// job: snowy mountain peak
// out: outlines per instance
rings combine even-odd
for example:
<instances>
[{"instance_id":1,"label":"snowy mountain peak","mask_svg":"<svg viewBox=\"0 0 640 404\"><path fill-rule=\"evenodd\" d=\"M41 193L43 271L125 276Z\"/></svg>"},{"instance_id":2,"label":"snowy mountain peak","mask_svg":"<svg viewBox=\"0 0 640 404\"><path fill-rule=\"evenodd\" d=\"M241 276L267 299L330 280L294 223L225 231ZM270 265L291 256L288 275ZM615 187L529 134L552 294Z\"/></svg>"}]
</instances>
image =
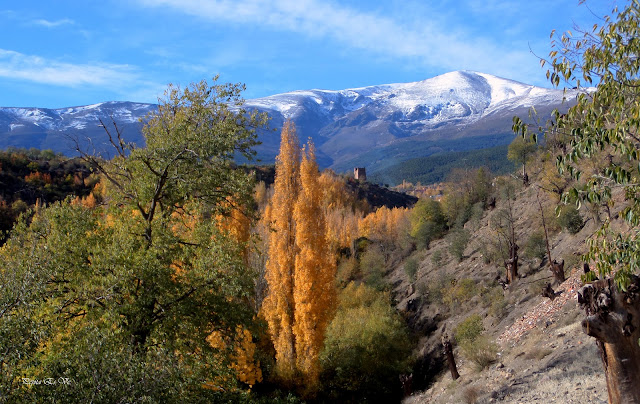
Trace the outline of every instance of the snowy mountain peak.
<instances>
[{"instance_id":1,"label":"snowy mountain peak","mask_svg":"<svg viewBox=\"0 0 640 404\"><path fill-rule=\"evenodd\" d=\"M438 122L435 111L454 110L477 118L486 113L492 113L499 106L510 108L536 104L540 102L562 102L563 91L544 89L487 74L468 71L455 71L417 82L389 84L339 90L302 90L249 100L247 106L268 110L282 114L287 119L296 117L306 109L302 105L310 102L325 110L325 114L331 115L337 108L342 111L351 112L373 105L399 110L406 114L410 114L414 111L424 109L432 112L430 116Z\"/></svg>"},{"instance_id":2,"label":"snowy mountain peak","mask_svg":"<svg viewBox=\"0 0 640 404\"><path fill-rule=\"evenodd\" d=\"M561 106L565 96L570 100L576 92L540 88L487 74L470 71L455 71L417 82L388 84L338 90L315 89L294 91L245 101L245 107L266 112L271 116L270 126L280 129L286 119L293 119L301 139L312 137L317 147L321 164L339 170L349 169L351 165L364 166L384 166L388 162L423 156L445 150L486 147L508 142L512 139L511 122L513 115L526 116L529 107L534 106L543 114ZM46 148L69 153L67 137L90 138L92 147L102 144L108 149L108 142L103 129L98 126L99 119L107 120L114 119L130 141L143 144L140 120L158 107L152 104L110 101L83 106L54 109L30 108L0 108L0 147L12 146ZM279 137L270 131L259 134L262 145L257 148L260 158L267 162L273 161L279 147Z\"/></svg>"}]
</instances>

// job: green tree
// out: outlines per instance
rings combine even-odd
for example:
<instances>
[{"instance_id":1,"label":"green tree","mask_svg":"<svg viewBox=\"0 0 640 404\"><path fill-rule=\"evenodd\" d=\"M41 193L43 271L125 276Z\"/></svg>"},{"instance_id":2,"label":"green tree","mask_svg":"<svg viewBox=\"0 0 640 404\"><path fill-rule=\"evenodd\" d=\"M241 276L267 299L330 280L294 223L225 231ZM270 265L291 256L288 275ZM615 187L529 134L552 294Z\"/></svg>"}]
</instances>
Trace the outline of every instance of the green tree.
<instances>
[{"instance_id":1,"label":"green tree","mask_svg":"<svg viewBox=\"0 0 640 404\"><path fill-rule=\"evenodd\" d=\"M430 242L441 237L446 229L446 219L443 213L442 208L439 202L431 199L420 199L412 209L410 215L410 223L411 227L410 234L416 241L419 247L424 248L428 248Z\"/></svg>"},{"instance_id":2,"label":"green tree","mask_svg":"<svg viewBox=\"0 0 640 404\"><path fill-rule=\"evenodd\" d=\"M89 208L66 201L38 210L30 224L22 221L0 252L0 273L7 291L21 285L31 291L19 300L3 297L0 322L0 347L15 345L15 332L21 335L28 343L18 348L26 354L8 365L0 364L1 378L12 380L6 369L16 366L19 374L35 378L69 378L71 384L9 387L13 401L101 402L140 401L164 402L212 400L223 391L234 387L234 376L230 363L232 344L212 344L208 338L214 330L226 341L232 342L238 325L255 329L249 302L253 282L242 257L244 248L215 221L216 215L228 212L230 203L246 207L251 193L251 178L241 170L234 170L232 158L238 152L250 158L255 140L253 128L263 125L265 117L248 114L241 108L240 85L210 85L204 81L181 90L171 86L156 112L149 116L143 131L147 145L143 149L124 142L115 123L109 134L118 155L109 162L84 153L82 157L101 173L108 186L104 205ZM16 320L27 314L27 320L23 328L15 328Z\"/></svg>"},{"instance_id":3,"label":"green tree","mask_svg":"<svg viewBox=\"0 0 640 404\"><path fill-rule=\"evenodd\" d=\"M355 403L366 402L390 402L401 398L399 375L408 371L411 359L411 346L406 326L391 304L389 295L362 284L358 286L351 282L340 294L338 310L328 329L324 349L320 356L324 371L321 376L323 398Z\"/></svg>"},{"instance_id":4,"label":"green tree","mask_svg":"<svg viewBox=\"0 0 640 404\"><path fill-rule=\"evenodd\" d=\"M628 227L621 232L612 231L607 220L589 243L589 251L583 259L594 264L602 279L587 285L580 291L579 301L589 315L583 323L585 332L596 338L602 352L610 403L640 403L640 390L636 382L640 379L640 298L637 292L640 288L639 267L640 253L640 154L638 133L640 110L640 59L640 1L631 0L620 13L614 9L614 18L606 17L602 26L596 26L579 37L567 32L554 43L550 55L548 76L552 83L557 86L563 81L572 87L581 87L582 83L597 83L596 92L582 92L577 97L577 103L565 114L556 113L546 132L552 135L560 133L569 139L565 154L559 157L558 166L561 171L570 175L578 182L564 194L564 202L605 204L611 206L617 201L611 195L618 192L625 197L620 215ZM527 137L528 128L515 118L514 129ZM591 272L586 275L586 280L595 280L595 274ZM591 165L595 160L599 166Z\"/></svg>"}]
</instances>

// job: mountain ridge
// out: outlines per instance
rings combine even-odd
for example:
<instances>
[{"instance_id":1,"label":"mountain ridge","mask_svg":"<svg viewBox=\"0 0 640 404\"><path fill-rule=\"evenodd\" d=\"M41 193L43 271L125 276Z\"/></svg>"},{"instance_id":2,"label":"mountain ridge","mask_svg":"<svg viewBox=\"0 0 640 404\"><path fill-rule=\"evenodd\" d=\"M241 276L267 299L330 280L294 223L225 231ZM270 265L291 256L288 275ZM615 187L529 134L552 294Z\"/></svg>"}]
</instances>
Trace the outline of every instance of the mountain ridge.
<instances>
[{"instance_id":1,"label":"mountain ridge","mask_svg":"<svg viewBox=\"0 0 640 404\"><path fill-rule=\"evenodd\" d=\"M511 120L514 115L526 115L530 107L535 107L542 115L567 105L564 101L574 99L578 90L546 89L483 73L468 71L455 71L417 82L388 84L338 90L301 90L246 100L244 108L267 112L271 117L271 129L281 128L284 121L291 119L296 125L301 140L311 137L317 146L320 165L342 172L364 163L372 173L396 163L416 157L429 155L443 150L460 151L502 145L512 141ZM108 143L104 129L99 126L98 119L113 119L123 131L126 140L139 144L143 142L140 119L157 108L155 104L111 101L89 105L54 109L38 108L0 108L0 147L5 148L9 146L47 148L68 154L72 152L68 138L78 138L85 147L89 143L97 152L108 152ZM273 162L279 148L279 134L265 130L258 133L261 144L257 149L259 158L266 163Z\"/></svg>"}]
</instances>

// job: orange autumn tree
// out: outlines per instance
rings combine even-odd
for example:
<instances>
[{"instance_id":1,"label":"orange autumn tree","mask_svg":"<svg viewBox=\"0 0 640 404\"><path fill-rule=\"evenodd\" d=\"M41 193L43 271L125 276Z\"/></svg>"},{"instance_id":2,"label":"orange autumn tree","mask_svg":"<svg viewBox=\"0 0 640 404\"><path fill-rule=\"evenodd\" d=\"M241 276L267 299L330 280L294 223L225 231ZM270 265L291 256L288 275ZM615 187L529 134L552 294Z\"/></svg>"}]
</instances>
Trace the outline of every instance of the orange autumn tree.
<instances>
[{"instance_id":1,"label":"orange autumn tree","mask_svg":"<svg viewBox=\"0 0 640 404\"><path fill-rule=\"evenodd\" d=\"M322 188L313 144L309 142L300 159L301 152L293 124L288 121L283 128L280 153L276 161L276 175L273 195L264 212L269 216L270 228L265 276L269 288L262 307L262 314L267 322L276 353L276 372L283 382L291 384L303 383L311 391L316 387L319 372L318 357L323 345L326 328L333 314L336 298L334 281L336 270L335 259L328 241Z\"/></svg>"},{"instance_id":2,"label":"orange autumn tree","mask_svg":"<svg viewBox=\"0 0 640 404\"><path fill-rule=\"evenodd\" d=\"M319 372L318 365L318 357L323 345L326 328L332 317L336 299L336 293L334 283L336 272L335 260L330 250L326 235L326 224L322 200L323 193L319 181L319 174L313 142L309 140L308 145L303 151L300 169L300 182L301 188L293 212L293 219L295 223L295 241L297 248L294 277L294 317L295 321L293 329L295 338L296 360L297 369L302 373L305 383L309 387L316 385Z\"/></svg>"},{"instance_id":3,"label":"orange autumn tree","mask_svg":"<svg viewBox=\"0 0 640 404\"><path fill-rule=\"evenodd\" d=\"M268 287L268 292L262 307L276 353L276 373L284 380L292 380L295 370L295 345L293 332L294 312L294 300L293 296L295 263L295 231L293 219L293 212L299 189L299 166L300 148L294 125L290 122L286 122L282 130L280 152L276 159L276 174L270 212L272 231L269 235L268 254L265 271L265 277Z\"/></svg>"}]
</instances>

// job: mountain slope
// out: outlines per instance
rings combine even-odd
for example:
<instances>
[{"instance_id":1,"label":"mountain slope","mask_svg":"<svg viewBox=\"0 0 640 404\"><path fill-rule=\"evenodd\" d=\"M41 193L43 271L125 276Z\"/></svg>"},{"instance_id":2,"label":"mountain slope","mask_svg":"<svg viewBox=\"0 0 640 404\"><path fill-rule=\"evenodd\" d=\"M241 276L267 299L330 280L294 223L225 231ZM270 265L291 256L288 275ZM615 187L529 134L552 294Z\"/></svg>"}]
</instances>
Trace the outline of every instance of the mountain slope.
<instances>
[{"instance_id":1,"label":"mountain slope","mask_svg":"<svg viewBox=\"0 0 640 404\"><path fill-rule=\"evenodd\" d=\"M512 140L511 120L514 115L524 116L532 105L545 117L553 108L562 107L564 98L573 100L577 92L544 89L481 73L460 71L449 73L419 82L373 86L335 91L323 90L296 91L246 101L246 108L268 112L272 119L270 125L275 131L263 131L258 134L263 144L257 148L260 159L267 163L273 162L279 146L279 130L286 119L290 119L295 123L301 140L311 137L317 145L320 164L341 171L349 170L354 166L366 166L370 173L383 170L388 166L416 157L424 157L438 152L469 150L507 144ZM0 148L9 146L47 148L70 153L68 137L84 140L92 139L92 146L99 151L108 150L104 129L98 126L98 117L110 121L111 116L122 129L127 140L142 143L139 119L157 107L153 105L125 102L110 102L82 107L57 109L21 108L0 108Z\"/></svg>"}]
</instances>

